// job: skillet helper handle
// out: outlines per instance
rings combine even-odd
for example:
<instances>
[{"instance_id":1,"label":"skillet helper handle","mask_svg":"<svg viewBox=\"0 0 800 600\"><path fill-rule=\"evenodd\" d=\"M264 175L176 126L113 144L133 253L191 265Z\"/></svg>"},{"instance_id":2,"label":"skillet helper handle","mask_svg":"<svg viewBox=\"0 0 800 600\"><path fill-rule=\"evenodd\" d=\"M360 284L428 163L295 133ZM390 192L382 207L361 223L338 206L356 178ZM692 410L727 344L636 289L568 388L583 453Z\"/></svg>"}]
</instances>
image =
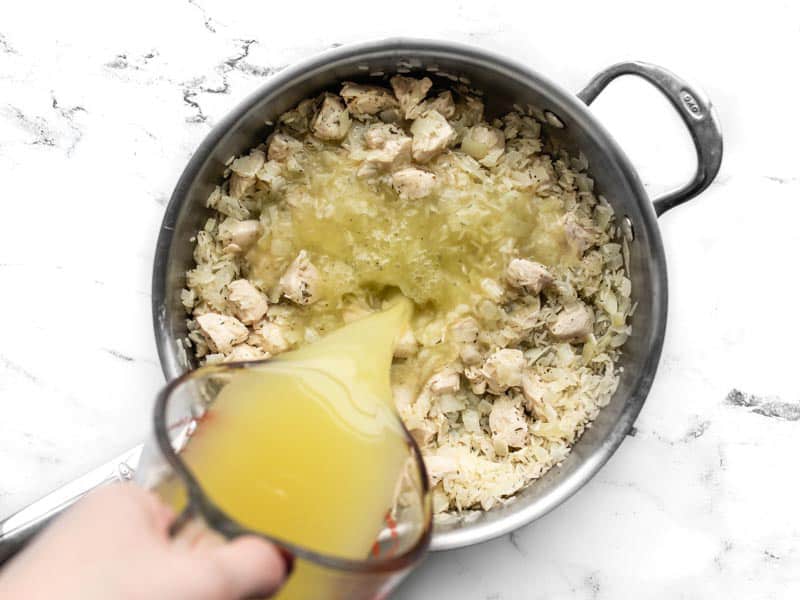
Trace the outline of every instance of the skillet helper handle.
<instances>
[{"instance_id":1,"label":"skillet helper handle","mask_svg":"<svg viewBox=\"0 0 800 600\"><path fill-rule=\"evenodd\" d=\"M658 89L670 102L677 111L686 125L691 136L697 153L697 168L693 179L685 185L661 195L653 201L655 212L659 216L668 210L693 198L707 188L715 178L720 168L723 152L721 127L711 102L704 93L664 68L643 62L624 62L611 66L598 74L578 93L578 97L589 106L610 82L622 75L635 75L644 79Z\"/></svg>"},{"instance_id":2,"label":"skillet helper handle","mask_svg":"<svg viewBox=\"0 0 800 600\"><path fill-rule=\"evenodd\" d=\"M72 487L66 486L49 494L13 515L0 523L0 567L20 551L54 519L92 489L118 480L118 478L110 476L79 489L73 483Z\"/></svg>"},{"instance_id":3,"label":"skillet helper handle","mask_svg":"<svg viewBox=\"0 0 800 600\"><path fill-rule=\"evenodd\" d=\"M137 446L77 479L57 489L5 519L0 520L0 567L15 555L56 517L93 489L116 482L131 480L143 448Z\"/></svg>"}]
</instances>

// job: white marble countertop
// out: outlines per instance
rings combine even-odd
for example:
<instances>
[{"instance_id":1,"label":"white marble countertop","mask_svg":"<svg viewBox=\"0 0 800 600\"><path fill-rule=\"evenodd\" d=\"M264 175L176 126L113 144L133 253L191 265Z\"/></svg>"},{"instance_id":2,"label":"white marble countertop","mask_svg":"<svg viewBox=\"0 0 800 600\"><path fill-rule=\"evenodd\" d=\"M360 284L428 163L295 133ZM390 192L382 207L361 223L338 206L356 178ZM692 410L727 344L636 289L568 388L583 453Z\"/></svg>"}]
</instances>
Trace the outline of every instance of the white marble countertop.
<instances>
[{"instance_id":1,"label":"white marble countertop","mask_svg":"<svg viewBox=\"0 0 800 600\"><path fill-rule=\"evenodd\" d=\"M800 387L797 379L799 178L797 151L799 85L793 68L800 51L800 10L789 3L770 0L724 11L699 3L603 2L584 7L531 4L406 2L387 19L368 2L311 4L200 0L88 3L31 1L0 4L0 172L3 178L0 256L0 517L139 441L146 432L154 392L163 384L150 327L150 274L156 235L170 190L193 150L216 121L275 70L333 45L393 35L454 39L491 49L524 62L570 89L578 90L595 72L618 60L634 58L661 64L704 88L717 107L724 128L726 153L719 179L704 195L660 219L669 266L670 300L668 332L659 372L636 429L594 481L550 515L510 536L472 548L433 555L400 589L397 598L524 599L543 598L796 598L800 593ZM682 181L694 166L691 146L681 124L657 93L638 81L618 81L592 107L626 149L652 194Z\"/></svg>"}]
</instances>

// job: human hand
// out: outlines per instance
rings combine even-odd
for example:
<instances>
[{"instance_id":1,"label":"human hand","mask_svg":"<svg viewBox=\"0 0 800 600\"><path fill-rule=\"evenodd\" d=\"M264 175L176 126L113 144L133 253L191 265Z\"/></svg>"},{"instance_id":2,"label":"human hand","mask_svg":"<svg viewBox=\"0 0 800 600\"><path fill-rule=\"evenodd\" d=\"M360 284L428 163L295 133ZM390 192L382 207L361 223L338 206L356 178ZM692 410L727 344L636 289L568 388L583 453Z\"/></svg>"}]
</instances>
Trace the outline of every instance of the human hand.
<instances>
[{"instance_id":1,"label":"human hand","mask_svg":"<svg viewBox=\"0 0 800 600\"><path fill-rule=\"evenodd\" d=\"M112 485L88 495L60 517L0 572L0 599L29 600L155 600L235 600L270 596L279 588L287 574L285 561L274 546L256 536L244 536L228 542L203 526L190 524L174 539L167 532L175 514L153 494L135 485L126 483Z\"/></svg>"}]
</instances>

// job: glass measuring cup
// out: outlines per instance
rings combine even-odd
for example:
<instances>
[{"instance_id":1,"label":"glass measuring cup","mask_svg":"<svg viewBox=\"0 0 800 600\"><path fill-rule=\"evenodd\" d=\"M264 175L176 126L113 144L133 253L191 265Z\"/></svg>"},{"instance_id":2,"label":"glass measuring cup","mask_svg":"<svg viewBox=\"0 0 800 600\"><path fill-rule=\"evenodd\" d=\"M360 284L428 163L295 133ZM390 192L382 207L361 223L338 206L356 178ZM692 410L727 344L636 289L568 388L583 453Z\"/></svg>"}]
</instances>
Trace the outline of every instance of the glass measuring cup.
<instances>
[{"instance_id":1,"label":"glass measuring cup","mask_svg":"<svg viewBox=\"0 0 800 600\"><path fill-rule=\"evenodd\" d=\"M397 415L393 416L403 434L405 453L390 506L368 556L356 559L322 553L276 536L264 528L254 529L235 514L227 514L202 482L203 478L186 460L182 452L191 442L192 436L203 424L220 393L237 377L268 368L270 360L209 366L190 372L168 384L157 396L154 411L154 431L145 447L137 477L139 483L154 490L173 506L179 515L173 528L175 534L190 520L199 520L212 530L228 538L244 534L255 534L275 544L286 556L294 558L294 570L287 583L276 597L287 600L296 598L365 600L385 597L427 552L431 534L431 503L427 477L419 450ZM254 485L270 485L269 474L249 473ZM329 518L337 517L334 509Z\"/></svg>"}]
</instances>

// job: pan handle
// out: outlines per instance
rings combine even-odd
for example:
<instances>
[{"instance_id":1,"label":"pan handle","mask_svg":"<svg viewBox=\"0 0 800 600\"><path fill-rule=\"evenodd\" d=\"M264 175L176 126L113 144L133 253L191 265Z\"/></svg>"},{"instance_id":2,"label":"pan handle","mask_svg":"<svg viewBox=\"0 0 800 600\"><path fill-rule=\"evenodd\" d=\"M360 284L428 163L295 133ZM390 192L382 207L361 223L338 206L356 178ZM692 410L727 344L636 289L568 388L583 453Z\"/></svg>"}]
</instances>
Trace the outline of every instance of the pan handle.
<instances>
[{"instance_id":1,"label":"pan handle","mask_svg":"<svg viewBox=\"0 0 800 600\"><path fill-rule=\"evenodd\" d=\"M134 448L79 478L52 492L16 513L0 521L0 567L18 552L47 525L56 517L82 497L95 488L115 482L128 480L132 478L143 450L141 445Z\"/></svg>"},{"instance_id":2,"label":"pan handle","mask_svg":"<svg viewBox=\"0 0 800 600\"><path fill-rule=\"evenodd\" d=\"M576 95L589 106L610 82L622 75L636 75L646 80L658 89L670 102L677 111L686 125L692 138L697 154L697 169L692 180L683 186L664 194L653 201L656 215L660 216L666 211L687 201L699 194L712 183L720 168L723 152L721 128L713 106L704 93L664 68L643 62L624 62L613 65L598 74Z\"/></svg>"}]
</instances>

